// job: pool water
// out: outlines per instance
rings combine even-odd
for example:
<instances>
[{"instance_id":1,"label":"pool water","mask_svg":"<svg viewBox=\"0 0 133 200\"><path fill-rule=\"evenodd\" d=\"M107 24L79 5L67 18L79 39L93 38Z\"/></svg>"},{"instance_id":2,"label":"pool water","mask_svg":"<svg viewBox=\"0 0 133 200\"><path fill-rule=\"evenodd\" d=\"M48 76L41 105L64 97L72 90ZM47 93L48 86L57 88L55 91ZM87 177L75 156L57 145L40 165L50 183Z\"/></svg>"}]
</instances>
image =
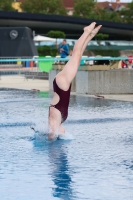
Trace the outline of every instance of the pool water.
<instances>
[{"instance_id":1,"label":"pool water","mask_svg":"<svg viewBox=\"0 0 133 200\"><path fill-rule=\"evenodd\" d=\"M51 200L55 199L60 200L133 200L133 103L92 98L77 96L71 96L69 111L69 116L64 125L67 131L63 138L49 143L42 135L43 132L47 133L47 125L48 107L51 98L48 93L41 93L30 91L1 89L0 92L0 199L5 200ZM29 127L34 126L38 132L35 134Z\"/></svg>"}]
</instances>

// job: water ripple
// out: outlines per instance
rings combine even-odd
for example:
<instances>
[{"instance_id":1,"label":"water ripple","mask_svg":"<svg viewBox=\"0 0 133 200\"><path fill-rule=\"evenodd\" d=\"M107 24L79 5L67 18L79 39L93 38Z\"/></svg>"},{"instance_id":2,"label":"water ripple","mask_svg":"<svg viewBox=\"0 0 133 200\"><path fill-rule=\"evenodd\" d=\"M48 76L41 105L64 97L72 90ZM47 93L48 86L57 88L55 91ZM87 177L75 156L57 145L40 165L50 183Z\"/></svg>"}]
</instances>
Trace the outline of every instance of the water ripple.
<instances>
[{"instance_id":1,"label":"water ripple","mask_svg":"<svg viewBox=\"0 0 133 200\"><path fill-rule=\"evenodd\" d=\"M48 114L48 103L52 99L40 97L28 91L6 90L2 89L0 93L0 101L5 103L0 103L0 193L3 200L30 200L28 199L36 200L41 199L56 200L133 200L133 126L133 103L104 100L98 100L82 97L71 97L68 120L64 124L66 131L63 138L55 141L49 142L44 134L47 134ZM35 127L36 133L29 126Z\"/></svg>"},{"instance_id":2,"label":"water ripple","mask_svg":"<svg viewBox=\"0 0 133 200\"><path fill-rule=\"evenodd\" d=\"M0 123L0 128L13 127L19 127L28 126L35 125L33 123L27 122L16 122L14 123Z\"/></svg>"},{"instance_id":3,"label":"water ripple","mask_svg":"<svg viewBox=\"0 0 133 200\"><path fill-rule=\"evenodd\" d=\"M133 118L95 118L91 119L83 119L71 120L67 120L67 122L65 123L72 124L81 124L96 123L108 123L117 122L115 123L120 122L122 122L133 121Z\"/></svg>"}]
</instances>

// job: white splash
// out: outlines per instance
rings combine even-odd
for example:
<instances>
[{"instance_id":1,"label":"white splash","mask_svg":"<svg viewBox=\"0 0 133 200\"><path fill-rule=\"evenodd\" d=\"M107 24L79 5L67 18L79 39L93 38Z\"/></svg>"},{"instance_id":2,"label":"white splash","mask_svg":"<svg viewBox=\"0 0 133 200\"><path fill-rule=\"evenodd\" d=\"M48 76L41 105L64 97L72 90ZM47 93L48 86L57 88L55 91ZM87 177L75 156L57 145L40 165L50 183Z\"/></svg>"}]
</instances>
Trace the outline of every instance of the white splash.
<instances>
[{"instance_id":1,"label":"white splash","mask_svg":"<svg viewBox=\"0 0 133 200\"><path fill-rule=\"evenodd\" d=\"M41 142L45 142L49 141L49 137L48 133L49 135L49 130L46 122L45 124L43 123L39 123L41 122L37 123L36 123L34 127L30 127L33 129L34 133L34 139L37 141ZM57 139L66 140L73 140L74 138L72 134L70 132L66 131L64 132L66 133L63 133L55 132L55 136L53 140L52 138L52 141L56 141Z\"/></svg>"}]
</instances>

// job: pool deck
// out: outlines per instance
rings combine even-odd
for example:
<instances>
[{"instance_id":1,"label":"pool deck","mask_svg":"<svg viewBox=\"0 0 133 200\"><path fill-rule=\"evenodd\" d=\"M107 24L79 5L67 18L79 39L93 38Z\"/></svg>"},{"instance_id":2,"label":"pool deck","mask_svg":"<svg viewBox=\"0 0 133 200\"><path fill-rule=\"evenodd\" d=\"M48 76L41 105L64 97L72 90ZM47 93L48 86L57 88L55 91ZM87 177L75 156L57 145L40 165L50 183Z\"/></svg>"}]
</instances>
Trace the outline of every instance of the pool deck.
<instances>
[{"instance_id":1,"label":"pool deck","mask_svg":"<svg viewBox=\"0 0 133 200\"><path fill-rule=\"evenodd\" d=\"M48 80L32 79L26 79L24 75L4 75L0 77L0 88L12 88L17 89L32 90L37 89L35 90L45 91L49 91L49 84Z\"/></svg>"},{"instance_id":2,"label":"pool deck","mask_svg":"<svg viewBox=\"0 0 133 200\"><path fill-rule=\"evenodd\" d=\"M25 79L24 75L13 75L7 76L5 75L0 77L0 88L12 88L17 89L32 90L49 91L49 82L48 80L30 79ZM122 95L124 94L118 95L104 95L100 94L101 96L102 97L98 97L94 95L83 95L81 96L86 96L94 98L101 98L115 100L126 101L133 102L133 94L127 95ZM77 95L73 92L70 94L75 95Z\"/></svg>"}]
</instances>

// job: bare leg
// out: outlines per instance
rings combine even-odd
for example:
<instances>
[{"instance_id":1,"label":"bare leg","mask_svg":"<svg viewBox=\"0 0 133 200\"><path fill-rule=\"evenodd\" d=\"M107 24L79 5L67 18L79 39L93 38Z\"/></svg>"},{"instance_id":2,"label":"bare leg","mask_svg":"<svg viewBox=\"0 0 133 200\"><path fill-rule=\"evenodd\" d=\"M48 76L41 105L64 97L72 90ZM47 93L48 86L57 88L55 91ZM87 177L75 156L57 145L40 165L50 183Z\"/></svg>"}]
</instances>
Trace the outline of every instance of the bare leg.
<instances>
[{"instance_id":1,"label":"bare leg","mask_svg":"<svg viewBox=\"0 0 133 200\"><path fill-rule=\"evenodd\" d=\"M101 27L101 26L96 27L98 28L94 28L96 23L93 23L89 26L84 28L84 32L81 36L76 43L74 47L72 56L61 72L57 74L56 79L56 81L59 87L64 90L68 90L69 87L72 81L76 75L78 68L79 67L81 58L86 47L89 41L94 37Z\"/></svg>"},{"instance_id":2,"label":"bare leg","mask_svg":"<svg viewBox=\"0 0 133 200\"><path fill-rule=\"evenodd\" d=\"M95 35L99 30L102 27L100 26L96 27L98 28L94 28L96 23L93 23L89 26L84 28L84 32L81 36L76 43L74 47L72 56L68 62L65 66L63 70L57 74L56 79L57 84L63 91L68 90L69 87L77 72L80 62L81 58L86 47L88 43ZM55 108L50 108L49 122L49 126L51 130L49 133L49 139L53 139L55 137L55 133L57 130L62 133L64 132L63 128L61 126L60 128L61 120L61 115L60 111ZM54 105L59 102L59 96L55 93L53 98L51 104Z\"/></svg>"},{"instance_id":3,"label":"bare leg","mask_svg":"<svg viewBox=\"0 0 133 200\"><path fill-rule=\"evenodd\" d=\"M90 33L85 41L81 50L82 56L90 40L94 37L101 27L102 26L99 26L96 28ZM88 28L86 27L83 29L85 30Z\"/></svg>"}]
</instances>

